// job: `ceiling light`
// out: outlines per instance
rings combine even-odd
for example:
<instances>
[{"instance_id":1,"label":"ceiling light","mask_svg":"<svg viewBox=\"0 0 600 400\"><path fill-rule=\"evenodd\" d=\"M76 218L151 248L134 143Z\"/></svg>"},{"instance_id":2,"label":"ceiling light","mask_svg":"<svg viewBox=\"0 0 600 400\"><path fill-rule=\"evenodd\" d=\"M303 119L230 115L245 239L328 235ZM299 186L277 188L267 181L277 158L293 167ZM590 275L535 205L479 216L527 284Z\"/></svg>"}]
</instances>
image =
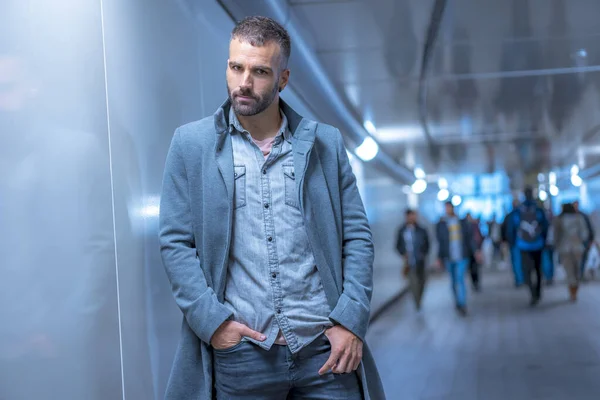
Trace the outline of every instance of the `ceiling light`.
<instances>
[{"instance_id":1,"label":"ceiling light","mask_svg":"<svg viewBox=\"0 0 600 400\"><path fill-rule=\"evenodd\" d=\"M371 160L377 156L379 149L378 145L372 137L366 137L360 146L356 148L355 152L357 156L366 162Z\"/></svg>"},{"instance_id":2,"label":"ceiling light","mask_svg":"<svg viewBox=\"0 0 600 400\"><path fill-rule=\"evenodd\" d=\"M427 186L427 182L423 179L418 179L413 183L412 188L413 192L417 194L421 194L422 193L426 190Z\"/></svg>"},{"instance_id":3,"label":"ceiling light","mask_svg":"<svg viewBox=\"0 0 600 400\"><path fill-rule=\"evenodd\" d=\"M571 178L571 182L575 187L579 187L581 186L583 182L582 178L578 175L573 175Z\"/></svg>"},{"instance_id":4,"label":"ceiling light","mask_svg":"<svg viewBox=\"0 0 600 400\"><path fill-rule=\"evenodd\" d=\"M550 172L549 175L549 181L550 185L556 185L556 173L554 172Z\"/></svg>"},{"instance_id":5,"label":"ceiling light","mask_svg":"<svg viewBox=\"0 0 600 400\"><path fill-rule=\"evenodd\" d=\"M425 179L426 177L426 175L423 169L418 167L414 169L414 174L417 179Z\"/></svg>"},{"instance_id":6,"label":"ceiling light","mask_svg":"<svg viewBox=\"0 0 600 400\"><path fill-rule=\"evenodd\" d=\"M438 193L437 197L440 202L446 201L450 195L448 190L446 189L441 189Z\"/></svg>"},{"instance_id":7,"label":"ceiling light","mask_svg":"<svg viewBox=\"0 0 600 400\"><path fill-rule=\"evenodd\" d=\"M545 202L548 198L548 193L544 190L540 190L538 195L540 200L543 202Z\"/></svg>"},{"instance_id":8,"label":"ceiling light","mask_svg":"<svg viewBox=\"0 0 600 400\"><path fill-rule=\"evenodd\" d=\"M573 165L571 168L571 175L578 175L580 170L579 171L579 167L577 165Z\"/></svg>"},{"instance_id":9,"label":"ceiling light","mask_svg":"<svg viewBox=\"0 0 600 400\"><path fill-rule=\"evenodd\" d=\"M454 195L452 198L452 203L455 207L460 205L462 203L462 199L461 196L457 195Z\"/></svg>"},{"instance_id":10,"label":"ceiling light","mask_svg":"<svg viewBox=\"0 0 600 400\"><path fill-rule=\"evenodd\" d=\"M551 187L550 185L550 194L553 196L558 196L559 192L559 190L557 186L556 185L552 185Z\"/></svg>"},{"instance_id":11,"label":"ceiling light","mask_svg":"<svg viewBox=\"0 0 600 400\"><path fill-rule=\"evenodd\" d=\"M365 120L363 124L364 128L372 135L375 135L376 133L376 129L372 121L368 120Z\"/></svg>"},{"instance_id":12,"label":"ceiling light","mask_svg":"<svg viewBox=\"0 0 600 400\"><path fill-rule=\"evenodd\" d=\"M438 187L441 189L447 189L448 187L448 183L446 179L444 178L440 178L438 181Z\"/></svg>"}]
</instances>

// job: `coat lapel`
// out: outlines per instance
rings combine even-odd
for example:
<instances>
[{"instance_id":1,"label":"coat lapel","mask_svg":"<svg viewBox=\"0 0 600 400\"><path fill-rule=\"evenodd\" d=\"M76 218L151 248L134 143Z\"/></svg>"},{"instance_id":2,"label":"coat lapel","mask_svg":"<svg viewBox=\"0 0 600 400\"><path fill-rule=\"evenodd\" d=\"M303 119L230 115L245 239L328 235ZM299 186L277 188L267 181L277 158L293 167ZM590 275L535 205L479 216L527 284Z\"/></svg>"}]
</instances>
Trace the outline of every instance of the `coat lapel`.
<instances>
[{"instance_id":1,"label":"coat lapel","mask_svg":"<svg viewBox=\"0 0 600 400\"><path fill-rule=\"evenodd\" d=\"M316 123L308 120L302 120L293 135L292 140L292 145L294 164L294 168L296 176L297 188L301 208L304 209L304 183L310 155L313 148L315 139Z\"/></svg>"}]
</instances>

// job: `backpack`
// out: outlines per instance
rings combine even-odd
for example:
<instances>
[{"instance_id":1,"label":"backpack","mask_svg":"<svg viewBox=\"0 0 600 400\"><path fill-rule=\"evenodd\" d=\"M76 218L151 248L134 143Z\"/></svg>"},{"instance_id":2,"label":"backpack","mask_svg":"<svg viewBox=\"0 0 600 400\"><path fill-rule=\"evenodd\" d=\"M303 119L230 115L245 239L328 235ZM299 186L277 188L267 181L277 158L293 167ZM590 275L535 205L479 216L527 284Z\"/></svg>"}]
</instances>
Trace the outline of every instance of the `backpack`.
<instances>
[{"instance_id":1,"label":"backpack","mask_svg":"<svg viewBox=\"0 0 600 400\"><path fill-rule=\"evenodd\" d=\"M518 228L517 235L522 241L532 244L538 242L542 235L542 227L538 220L538 208L534 205L528 205L530 206L523 205L519 211L520 221Z\"/></svg>"}]
</instances>

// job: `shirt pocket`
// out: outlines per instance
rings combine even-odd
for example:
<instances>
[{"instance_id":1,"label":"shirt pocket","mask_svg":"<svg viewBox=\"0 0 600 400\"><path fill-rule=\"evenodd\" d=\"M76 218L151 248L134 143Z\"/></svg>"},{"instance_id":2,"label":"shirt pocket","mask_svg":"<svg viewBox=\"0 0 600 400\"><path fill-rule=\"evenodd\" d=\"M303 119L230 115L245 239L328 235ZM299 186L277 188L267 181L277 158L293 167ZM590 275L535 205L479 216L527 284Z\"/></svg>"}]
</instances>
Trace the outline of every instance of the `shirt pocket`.
<instances>
[{"instance_id":1,"label":"shirt pocket","mask_svg":"<svg viewBox=\"0 0 600 400\"><path fill-rule=\"evenodd\" d=\"M235 209L243 207L247 204L246 195L246 167L242 165L234 166L235 193L234 197Z\"/></svg>"},{"instance_id":2,"label":"shirt pocket","mask_svg":"<svg viewBox=\"0 0 600 400\"><path fill-rule=\"evenodd\" d=\"M285 198L285 203L286 205L294 208L299 209L298 195L297 194L296 178L293 165L283 165L284 182Z\"/></svg>"}]
</instances>

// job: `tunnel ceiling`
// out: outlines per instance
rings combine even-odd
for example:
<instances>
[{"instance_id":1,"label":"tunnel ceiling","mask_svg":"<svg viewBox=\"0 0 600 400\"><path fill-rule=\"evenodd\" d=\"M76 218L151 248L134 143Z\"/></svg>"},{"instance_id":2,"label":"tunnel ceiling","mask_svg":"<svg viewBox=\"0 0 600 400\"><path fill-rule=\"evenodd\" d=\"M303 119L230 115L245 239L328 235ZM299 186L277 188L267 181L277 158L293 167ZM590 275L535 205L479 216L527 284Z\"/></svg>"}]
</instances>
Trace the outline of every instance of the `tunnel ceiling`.
<instances>
[{"instance_id":1,"label":"tunnel ceiling","mask_svg":"<svg viewBox=\"0 0 600 400\"><path fill-rule=\"evenodd\" d=\"M580 161L581 149L594 142L600 127L600 5L597 0L455 0L448 2L438 36L426 82L428 94L427 118L431 135L442 151L439 163L429 159L418 110L419 69L434 0L290 0L291 9L306 25L318 56L339 89L363 118L372 120L377 129L377 137L386 150L400 161L421 163L427 172L488 172L504 170L511 176L534 174L554 166L568 165ZM585 151L588 165L598 156L591 151Z\"/></svg>"}]
</instances>

